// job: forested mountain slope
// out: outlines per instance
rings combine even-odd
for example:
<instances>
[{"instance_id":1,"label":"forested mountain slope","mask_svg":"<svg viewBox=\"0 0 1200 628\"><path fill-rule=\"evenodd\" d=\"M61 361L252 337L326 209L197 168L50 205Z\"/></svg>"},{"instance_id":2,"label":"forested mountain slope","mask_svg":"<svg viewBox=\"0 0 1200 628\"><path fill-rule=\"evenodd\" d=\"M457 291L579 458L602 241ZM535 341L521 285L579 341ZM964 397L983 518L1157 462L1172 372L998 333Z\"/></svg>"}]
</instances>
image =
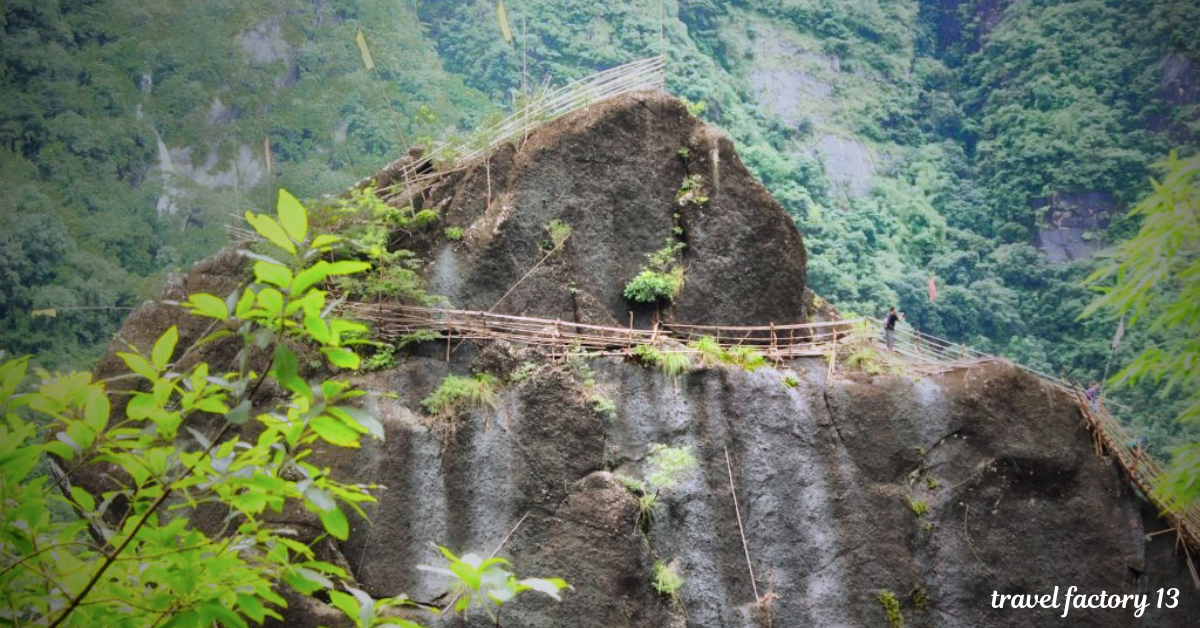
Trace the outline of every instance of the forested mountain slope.
<instances>
[{"instance_id":1,"label":"forested mountain slope","mask_svg":"<svg viewBox=\"0 0 1200 628\"><path fill-rule=\"evenodd\" d=\"M894 302L923 330L1015 357L1031 366L1091 379L1103 371L1113 326L1096 320L1073 321L1092 296L1077 285L1090 262L1068 260L1133 231L1121 209L1148 189L1148 166L1172 148L1194 151L1198 123L1196 87L1200 14L1192 2L942 0L874 2L647 0L602 3L516 0L506 3L515 41L504 42L491 1L150 2L17 0L4 3L0 57L0 240L6 253L0 261L0 345L52 365L84 364L96 355L129 307L154 294L164 272L183 267L225 241L224 224L248 206L266 207L278 185L308 196L343 188L416 144L464 132L547 82L556 83L662 51L668 56L668 90L705 106L702 116L729 133L750 168L803 228L810 254L808 285L846 311L873 313ZM1127 398L1163 417L1176 415L1169 402L1140 389ZM1134 327L1114 359L1116 365L1152 340ZM1144 426L1156 443L1166 443L1181 427L1166 421ZM361 28L376 68L368 71L354 37ZM941 292L931 304L925 285L932 274ZM31 316L52 307L57 317Z\"/></svg>"}]
</instances>

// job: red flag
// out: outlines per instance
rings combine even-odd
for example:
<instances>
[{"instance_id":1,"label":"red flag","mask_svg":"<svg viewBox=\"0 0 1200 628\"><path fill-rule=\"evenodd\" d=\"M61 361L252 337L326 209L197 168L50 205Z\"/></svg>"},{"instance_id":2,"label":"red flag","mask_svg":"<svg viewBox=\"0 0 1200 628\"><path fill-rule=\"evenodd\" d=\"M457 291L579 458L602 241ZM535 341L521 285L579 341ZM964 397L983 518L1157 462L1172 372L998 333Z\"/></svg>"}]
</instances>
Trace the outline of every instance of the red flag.
<instances>
[{"instance_id":1,"label":"red flag","mask_svg":"<svg viewBox=\"0 0 1200 628\"><path fill-rule=\"evenodd\" d=\"M928 282L929 299L932 303L936 299L937 293L937 286L933 275L930 275Z\"/></svg>"}]
</instances>

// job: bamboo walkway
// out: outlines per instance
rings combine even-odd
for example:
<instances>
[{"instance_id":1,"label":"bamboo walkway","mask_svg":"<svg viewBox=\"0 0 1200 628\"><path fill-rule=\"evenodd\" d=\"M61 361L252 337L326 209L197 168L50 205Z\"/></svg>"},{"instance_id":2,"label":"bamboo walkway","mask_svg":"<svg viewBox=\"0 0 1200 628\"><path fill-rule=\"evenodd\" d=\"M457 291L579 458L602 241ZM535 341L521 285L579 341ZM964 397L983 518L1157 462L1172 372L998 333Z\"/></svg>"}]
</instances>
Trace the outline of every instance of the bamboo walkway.
<instances>
[{"instance_id":1,"label":"bamboo walkway","mask_svg":"<svg viewBox=\"0 0 1200 628\"><path fill-rule=\"evenodd\" d=\"M386 304L351 303L346 306L347 315L371 323L382 340L395 342L412 334L433 331L446 340L448 357L451 341L504 341L566 352L583 350L600 355L628 356L637 345L654 344L660 351L696 354L699 350L687 344L704 337L713 338L722 348L751 347L773 362L802 357L826 357L851 348L881 344L882 322L871 317L827 322L757 326L737 326L657 324L651 329L602 326L556 320L473 311ZM1172 531L1185 554L1198 589L1200 580L1191 558L1191 551L1200 552L1200 504L1181 505L1163 502L1155 489L1163 482L1164 468L1146 452L1114 417L1103 402L1092 408L1079 385L1017 364L1017 366L1074 399L1093 437L1097 455L1109 455L1124 469L1144 497L1156 507L1171 527L1154 535ZM906 368L926 373L941 373L1002 359L997 357L920 332L897 329L893 353L902 357Z\"/></svg>"}]
</instances>

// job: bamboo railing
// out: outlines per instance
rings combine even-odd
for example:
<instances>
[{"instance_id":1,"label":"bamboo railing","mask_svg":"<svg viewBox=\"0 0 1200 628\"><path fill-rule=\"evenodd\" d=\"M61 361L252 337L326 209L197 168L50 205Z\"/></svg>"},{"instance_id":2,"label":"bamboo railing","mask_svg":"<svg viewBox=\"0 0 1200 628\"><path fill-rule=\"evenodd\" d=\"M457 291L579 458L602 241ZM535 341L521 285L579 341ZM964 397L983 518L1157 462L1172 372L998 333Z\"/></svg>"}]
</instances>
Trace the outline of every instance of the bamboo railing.
<instances>
[{"instance_id":1,"label":"bamboo railing","mask_svg":"<svg viewBox=\"0 0 1200 628\"><path fill-rule=\"evenodd\" d=\"M434 331L447 340L505 341L567 352L584 349L599 355L629 355L637 345L652 344L667 352L700 353L687 344L702 337L713 338L722 348L751 347L772 361L836 354L840 348L883 343L882 323L873 317L825 322L755 326L729 326L656 323L652 329L606 326L478 311L433 308L395 304L350 303L344 306L347 315L373 324L380 339L394 341L424 331ZM1191 560L1191 551L1200 551L1200 503L1181 505L1164 501L1156 490L1165 476L1162 466L1144 451L1101 402L1094 406L1084 398L1081 388L1070 382L1018 364L1020 368L1074 399L1095 439L1097 455L1109 454L1122 467L1145 498L1157 508L1183 548L1198 589L1200 578ZM892 353L905 359L904 367L927 371L948 371L997 360L1001 358L913 330L897 329Z\"/></svg>"},{"instance_id":2,"label":"bamboo railing","mask_svg":"<svg viewBox=\"0 0 1200 628\"><path fill-rule=\"evenodd\" d=\"M381 339L393 341L424 331L436 331L447 340L501 340L533 346L571 348L613 353L624 353L641 344L660 344L666 352L700 353L686 344L705 336L712 337L723 347L750 346L772 360L827 355L835 344L846 342L858 320L747 327L726 327L660 324L651 329L628 327L608 327L560 320L499 314L488 312L387 304L352 303L346 306L346 315L372 324Z\"/></svg>"}]
</instances>

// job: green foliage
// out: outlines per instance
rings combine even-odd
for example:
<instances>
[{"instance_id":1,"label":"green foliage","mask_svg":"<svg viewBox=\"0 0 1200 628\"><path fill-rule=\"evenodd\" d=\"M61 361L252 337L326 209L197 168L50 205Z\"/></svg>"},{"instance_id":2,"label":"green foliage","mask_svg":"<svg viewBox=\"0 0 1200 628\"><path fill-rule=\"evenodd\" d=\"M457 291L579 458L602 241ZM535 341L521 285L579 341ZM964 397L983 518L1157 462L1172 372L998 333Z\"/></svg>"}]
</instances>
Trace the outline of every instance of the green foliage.
<instances>
[{"instance_id":1,"label":"green foliage","mask_svg":"<svg viewBox=\"0 0 1200 628\"><path fill-rule=\"evenodd\" d=\"M682 351L663 351L653 345L646 344L634 347L632 354L634 358L643 364L657 367L665 374L670 377L676 377L691 369L690 355Z\"/></svg>"},{"instance_id":2,"label":"green foliage","mask_svg":"<svg viewBox=\"0 0 1200 628\"><path fill-rule=\"evenodd\" d=\"M683 268L675 267L669 272L660 272L644 269L626 284L623 294L629 300L640 303L650 303L673 300L682 288L683 282Z\"/></svg>"},{"instance_id":3,"label":"green foliage","mask_svg":"<svg viewBox=\"0 0 1200 628\"><path fill-rule=\"evenodd\" d=\"M845 359L844 363L847 367L858 370L873 375L880 375L890 372L887 363L879 350L872 346L863 346L856 349Z\"/></svg>"},{"instance_id":4,"label":"green foliage","mask_svg":"<svg viewBox=\"0 0 1200 628\"><path fill-rule=\"evenodd\" d=\"M332 590L328 591L330 604L345 614L353 623L356 628L372 628L382 626L398 626L402 628L422 628L417 623L393 616L384 616L385 612L393 608L414 605L405 595L376 600L366 592L344 583L343 584L344 591Z\"/></svg>"},{"instance_id":5,"label":"green foliage","mask_svg":"<svg viewBox=\"0 0 1200 628\"><path fill-rule=\"evenodd\" d=\"M653 303L672 300L677 297L684 284L684 268L680 265L679 256L686 246L683 242L674 242L669 239L663 248L647 255L648 263L625 287L623 293L626 299L639 303Z\"/></svg>"},{"instance_id":6,"label":"green foliage","mask_svg":"<svg viewBox=\"0 0 1200 628\"><path fill-rule=\"evenodd\" d=\"M321 222L335 226L357 245L360 252L373 262L375 269L374 273L338 279L337 286L349 297L374 300L385 298L397 299L426 305L437 300L425 291L425 282L418 273L424 263L412 251L394 246L398 242L421 232L438 221L438 214L431 210L414 211L410 208L396 209L382 200L373 186L351 189L346 197L338 199L318 217Z\"/></svg>"},{"instance_id":7,"label":"green foliage","mask_svg":"<svg viewBox=\"0 0 1200 628\"><path fill-rule=\"evenodd\" d=\"M447 561L446 567L419 565L418 569L444 576L450 583L450 591L453 610L467 616L472 606L482 609L496 622L500 608L526 591L536 591L561 602L560 591L571 586L562 578L530 578L518 579L506 569L510 562L501 558L484 558L472 553L465 554L460 558L444 547L437 547Z\"/></svg>"},{"instance_id":8,"label":"green foliage","mask_svg":"<svg viewBox=\"0 0 1200 628\"><path fill-rule=\"evenodd\" d=\"M919 518L924 516L928 511L928 504L925 499L909 499L909 506L914 515Z\"/></svg>"},{"instance_id":9,"label":"green foliage","mask_svg":"<svg viewBox=\"0 0 1200 628\"><path fill-rule=\"evenodd\" d=\"M418 329L401 337L395 345L396 349L402 349L410 345L425 342L430 342L444 339L443 334L439 331L427 329Z\"/></svg>"},{"instance_id":10,"label":"green foliage","mask_svg":"<svg viewBox=\"0 0 1200 628\"><path fill-rule=\"evenodd\" d=\"M751 347L745 346L736 346L726 349L720 346L716 339L710 336L705 336L687 345L692 349L696 351L701 365L710 366L718 364L724 364L738 366L751 372L765 365L766 361L763 355ZM793 388L798 382L788 386Z\"/></svg>"},{"instance_id":11,"label":"green foliage","mask_svg":"<svg viewBox=\"0 0 1200 628\"><path fill-rule=\"evenodd\" d=\"M1133 386L1146 379L1162 384L1166 391L1180 389L1186 400L1177 420L1185 424L1200 424L1200 336L1200 177L1200 156L1180 160L1173 152L1167 160L1155 165L1165 175L1162 181L1153 181L1154 192L1131 209L1131 215L1142 218L1141 228L1136 236L1105 253L1103 264L1085 281L1104 292L1083 311L1084 316L1103 310L1113 317L1128 316L1131 328L1143 322L1151 332L1167 335L1169 341L1144 349L1112 379L1113 384ZM1174 459L1157 492L1160 499L1178 509L1200 499L1200 440L1192 440L1176 450Z\"/></svg>"},{"instance_id":12,"label":"green foliage","mask_svg":"<svg viewBox=\"0 0 1200 628\"><path fill-rule=\"evenodd\" d=\"M367 263L323 260L340 238L308 234L307 213L291 195L281 191L276 217L247 213L247 219L290 265L262 258L255 264L255 283L226 299L194 293L182 305L194 315L215 320L216 330L189 347L179 347L180 331L171 326L147 352L135 347L116 354L144 385L117 399L124 404L124 421L110 421L112 407L104 385L86 373L52 375L38 368L39 383L23 389L28 357L0 364L0 405L5 423L0 429L0 474L3 503L20 505L0 512L3 529L11 531L0 542L9 567L0 574L8 608L33 622L57 626L109 625L119 615L124 625L245 625L246 617L260 623L286 604L273 588L282 580L304 595L333 587L333 580L349 577L337 566L316 560L313 550L268 520L290 504L317 515L327 535L344 541L350 528L339 503L363 515L359 504L373 500L369 486L341 483L309 461L316 443L355 448L364 434L383 439L383 429L375 419L350 404L363 393L341 379L306 382L289 342L313 343L331 367L355 370L359 360L342 340L366 328L325 312L326 293L317 287L324 277L362 272ZM98 496L63 481L50 486L47 476L30 476L34 465L45 456L54 456L73 473L90 464L105 463L119 482ZM214 374L206 362L185 359L204 343L233 334L246 346L234 371ZM204 506L228 509L231 523L216 531L204 531L186 514ZM34 440L34 426L21 416L27 411L47 419L56 438L46 441ZM247 363L252 346L274 354L266 373L254 374ZM267 379L284 391L282 400L271 402L256 395ZM252 420L260 426L254 439L244 441L234 427ZM72 513L52 520L48 512L61 503ZM185 429L191 438L176 438Z\"/></svg>"},{"instance_id":13,"label":"green foliage","mask_svg":"<svg viewBox=\"0 0 1200 628\"><path fill-rule=\"evenodd\" d=\"M903 628L904 624L904 619L901 611L900 604L895 594L889 590L885 589L880 591L876 594L876 598L884 612L890 628Z\"/></svg>"},{"instance_id":14,"label":"green foliage","mask_svg":"<svg viewBox=\"0 0 1200 628\"><path fill-rule=\"evenodd\" d=\"M608 397L598 393L591 395L592 409L609 421L615 421L617 417L617 405Z\"/></svg>"},{"instance_id":15,"label":"green foliage","mask_svg":"<svg viewBox=\"0 0 1200 628\"><path fill-rule=\"evenodd\" d=\"M698 464L692 452L690 447L671 447L658 443L652 444L647 460L647 471L646 480L647 490L653 492L672 489L677 486L679 476L697 468Z\"/></svg>"},{"instance_id":16,"label":"green foliage","mask_svg":"<svg viewBox=\"0 0 1200 628\"><path fill-rule=\"evenodd\" d=\"M920 611L928 610L932 604L927 590L922 585L917 585L909 592L909 599L913 607Z\"/></svg>"},{"instance_id":17,"label":"green foliage","mask_svg":"<svg viewBox=\"0 0 1200 628\"><path fill-rule=\"evenodd\" d=\"M465 234L464 228L451 226L444 228L444 235L448 241L457 242L462 240Z\"/></svg>"},{"instance_id":18,"label":"green foliage","mask_svg":"<svg viewBox=\"0 0 1200 628\"><path fill-rule=\"evenodd\" d=\"M686 177L683 181L676 195L676 202L681 206L689 204L700 206L706 204L709 199L704 194L702 177L698 174L693 174Z\"/></svg>"},{"instance_id":19,"label":"green foliage","mask_svg":"<svg viewBox=\"0 0 1200 628\"><path fill-rule=\"evenodd\" d=\"M572 229L570 225L558 219L554 219L545 224L545 230L549 239L550 249L555 250L560 249L565 243L572 233Z\"/></svg>"},{"instance_id":20,"label":"green foliage","mask_svg":"<svg viewBox=\"0 0 1200 628\"><path fill-rule=\"evenodd\" d=\"M700 117L706 109L708 107L704 101L691 102L687 97L680 97L680 98L689 114L694 117Z\"/></svg>"},{"instance_id":21,"label":"green foliage","mask_svg":"<svg viewBox=\"0 0 1200 628\"><path fill-rule=\"evenodd\" d=\"M509 374L509 382L516 383L522 381L530 376L538 370L539 366L536 362L530 361L523 362L523 363Z\"/></svg>"},{"instance_id":22,"label":"green foliage","mask_svg":"<svg viewBox=\"0 0 1200 628\"><path fill-rule=\"evenodd\" d=\"M423 407L430 413L436 415L444 415L458 408L466 406L494 406L496 398L495 388L497 381L495 377L487 373L480 373L471 377L449 376L444 379L437 389L421 402Z\"/></svg>"},{"instance_id":23,"label":"green foliage","mask_svg":"<svg viewBox=\"0 0 1200 628\"><path fill-rule=\"evenodd\" d=\"M677 559L666 563L660 560L656 561L654 565L654 577L651 584L657 592L672 599L677 603L679 599L679 593L685 582L679 571L679 563Z\"/></svg>"},{"instance_id":24,"label":"green foliage","mask_svg":"<svg viewBox=\"0 0 1200 628\"><path fill-rule=\"evenodd\" d=\"M800 382L795 376L789 375L785 375L781 380L786 388L793 389L799 386Z\"/></svg>"},{"instance_id":25,"label":"green foliage","mask_svg":"<svg viewBox=\"0 0 1200 628\"><path fill-rule=\"evenodd\" d=\"M926 485L929 490L933 490L939 488L939 482L935 478L931 476L926 476Z\"/></svg>"}]
</instances>

